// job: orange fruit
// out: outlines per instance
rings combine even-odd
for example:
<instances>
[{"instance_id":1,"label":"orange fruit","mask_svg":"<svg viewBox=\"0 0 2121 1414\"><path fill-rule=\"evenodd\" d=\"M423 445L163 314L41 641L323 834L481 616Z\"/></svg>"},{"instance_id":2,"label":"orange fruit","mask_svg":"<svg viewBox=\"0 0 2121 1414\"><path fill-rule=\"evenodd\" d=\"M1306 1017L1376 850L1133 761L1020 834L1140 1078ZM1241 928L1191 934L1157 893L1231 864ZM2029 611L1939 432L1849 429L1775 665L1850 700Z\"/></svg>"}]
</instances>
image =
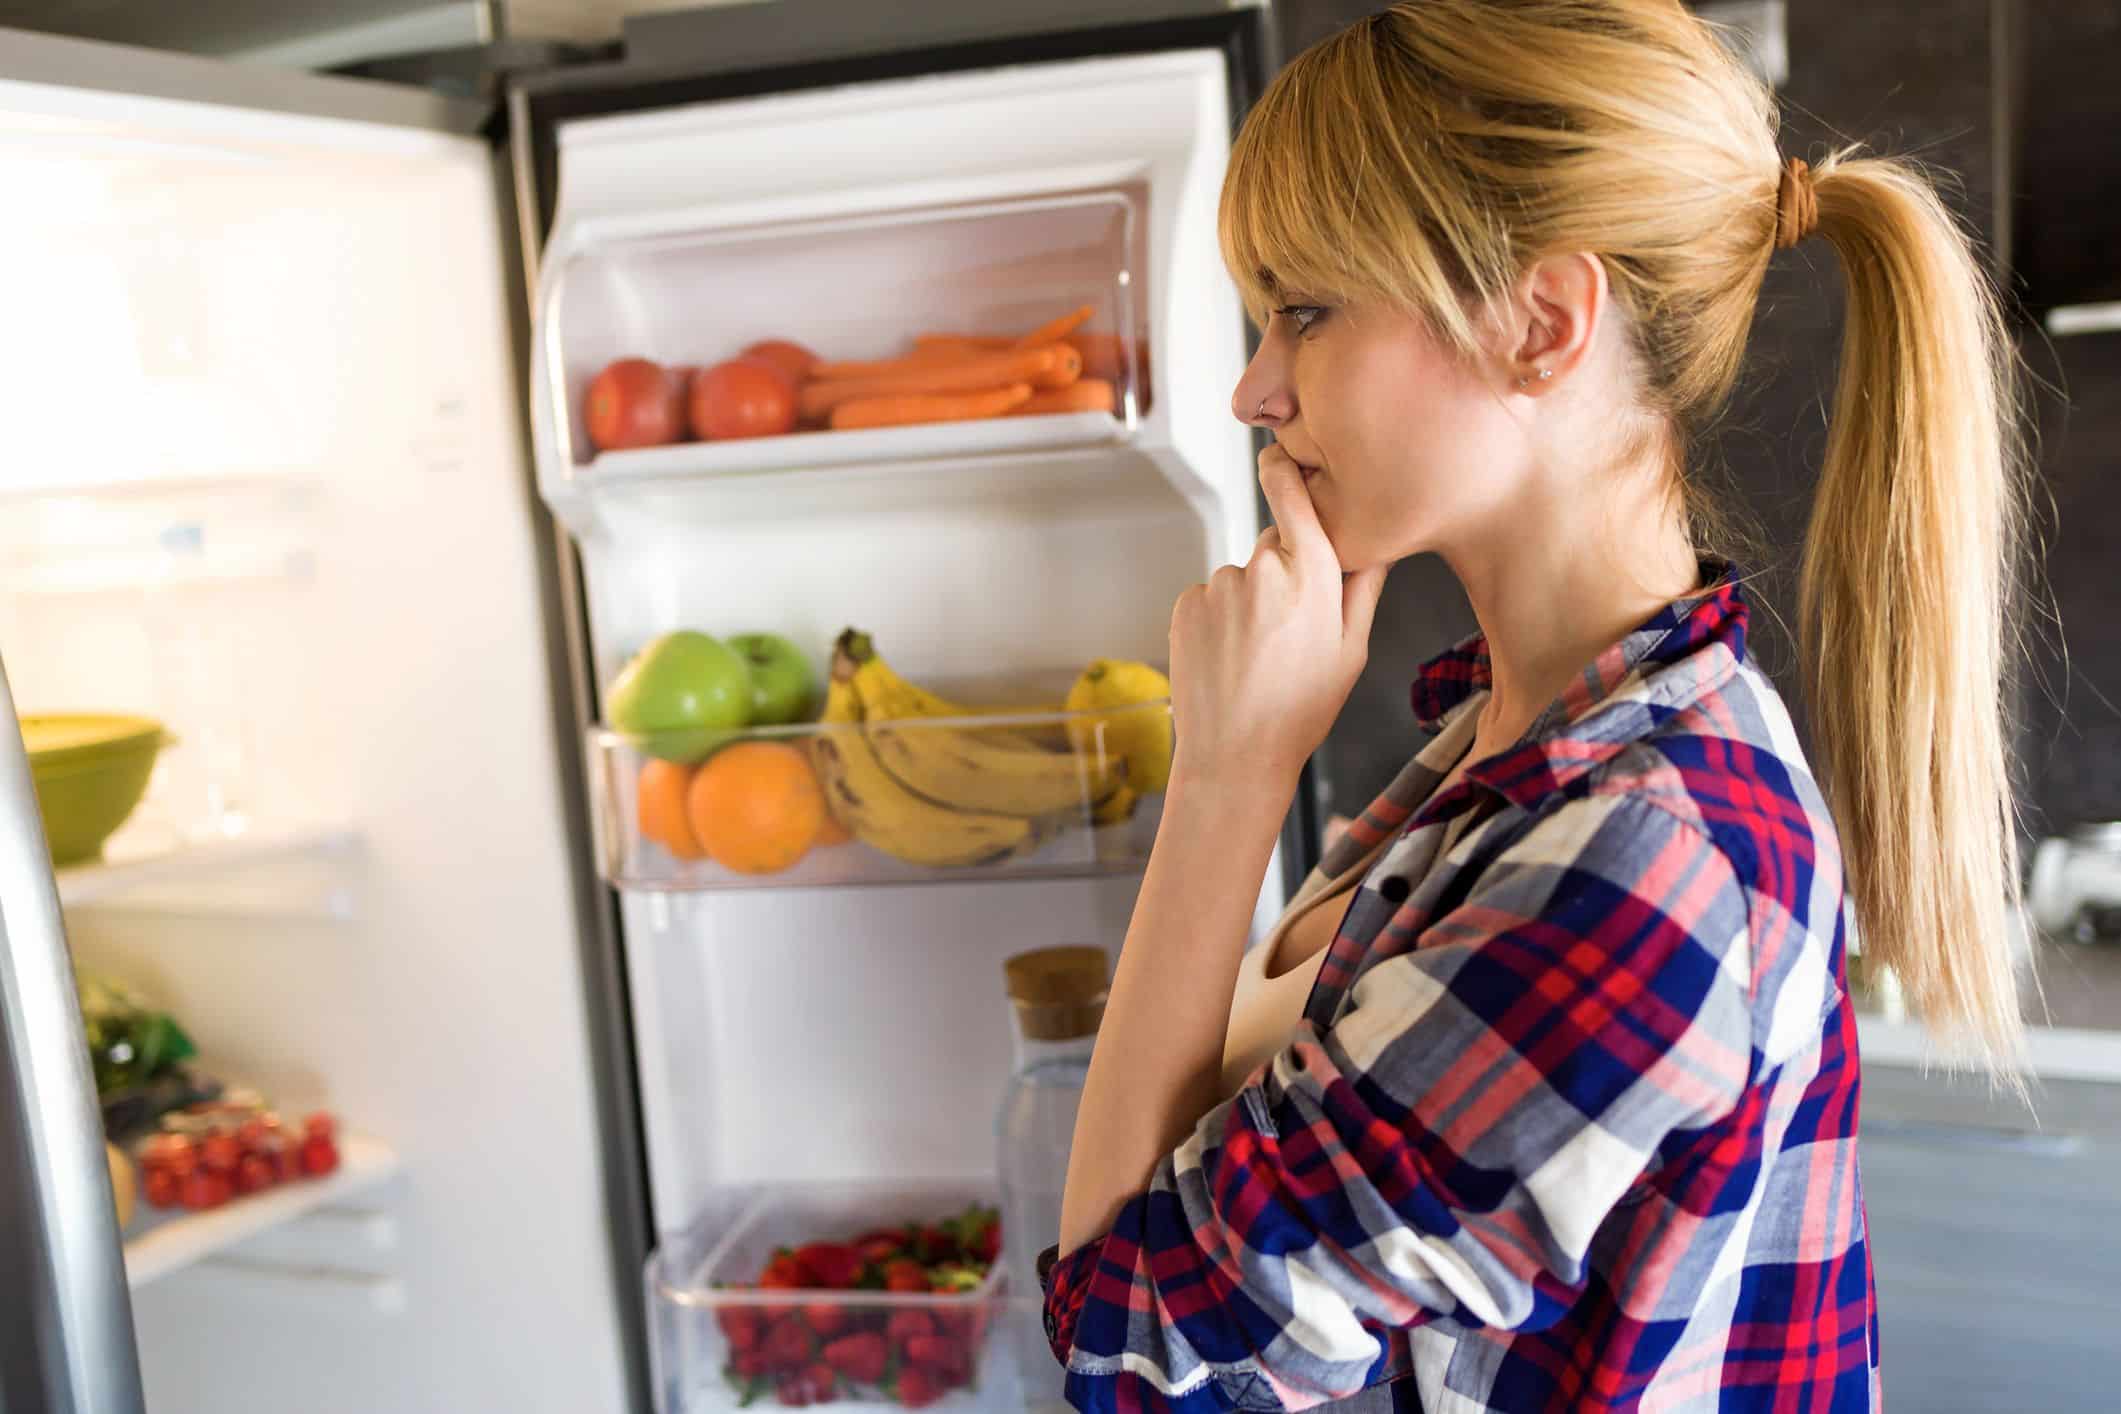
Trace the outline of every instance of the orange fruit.
<instances>
[{"instance_id":1,"label":"orange fruit","mask_svg":"<svg viewBox=\"0 0 2121 1414\"><path fill-rule=\"evenodd\" d=\"M706 854L693 832L687 816L687 792L695 772L690 766L651 758L642 766L637 785L637 812L639 831L643 837L661 845L679 859L699 859Z\"/></svg>"},{"instance_id":2,"label":"orange fruit","mask_svg":"<svg viewBox=\"0 0 2121 1414\"><path fill-rule=\"evenodd\" d=\"M734 744L713 755L695 774L686 795L686 813L694 836L715 862L740 873L774 873L793 865L815 843L828 818L825 798L803 750L793 745L771 741L753 741Z\"/></svg>"},{"instance_id":3,"label":"orange fruit","mask_svg":"<svg viewBox=\"0 0 2121 1414\"><path fill-rule=\"evenodd\" d=\"M829 847L852 842L855 837L845 824L832 814L828 807L825 822L815 842L813 847Z\"/></svg>"}]
</instances>

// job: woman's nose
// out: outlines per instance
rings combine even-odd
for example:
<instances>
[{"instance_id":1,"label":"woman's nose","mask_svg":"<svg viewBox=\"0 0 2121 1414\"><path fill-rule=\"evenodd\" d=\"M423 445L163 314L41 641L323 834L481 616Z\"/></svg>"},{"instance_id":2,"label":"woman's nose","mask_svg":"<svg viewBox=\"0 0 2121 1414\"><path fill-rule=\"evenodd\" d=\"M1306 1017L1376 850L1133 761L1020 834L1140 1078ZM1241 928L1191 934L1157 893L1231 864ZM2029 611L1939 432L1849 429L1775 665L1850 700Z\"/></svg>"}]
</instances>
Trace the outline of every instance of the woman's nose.
<instances>
[{"instance_id":1,"label":"woman's nose","mask_svg":"<svg viewBox=\"0 0 2121 1414\"><path fill-rule=\"evenodd\" d=\"M1289 420L1295 413L1294 397L1286 378L1285 358L1271 337L1264 340L1252 357L1233 391L1230 409L1236 419L1250 426L1274 427Z\"/></svg>"},{"instance_id":2,"label":"woman's nose","mask_svg":"<svg viewBox=\"0 0 2121 1414\"><path fill-rule=\"evenodd\" d=\"M1242 379L1233 394L1231 407L1234 417L1248 425L1271 427L1285 421L1293 409L1286 394L1267 388L1256 379Z\"/></svg>"}]
</instances>

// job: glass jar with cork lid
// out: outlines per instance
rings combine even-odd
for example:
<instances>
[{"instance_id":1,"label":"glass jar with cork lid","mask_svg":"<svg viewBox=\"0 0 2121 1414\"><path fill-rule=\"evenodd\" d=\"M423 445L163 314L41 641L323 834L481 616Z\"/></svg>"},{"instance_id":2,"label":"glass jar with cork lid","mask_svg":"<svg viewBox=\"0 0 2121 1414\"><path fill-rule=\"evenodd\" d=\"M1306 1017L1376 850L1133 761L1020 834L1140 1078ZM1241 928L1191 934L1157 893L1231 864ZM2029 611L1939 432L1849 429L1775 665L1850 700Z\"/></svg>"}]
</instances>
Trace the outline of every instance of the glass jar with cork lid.
<instances>
[{"instance_id":1,"label":"glass jar with cork lid","mask_svg":"<svg viewBox=\"0 0 2121 1414\"><path fill-rule=\"evenodd\" d=\"M1014 1025L1015 1059L996 1122L998 1176L1003 1206L1002 1242L1011 1295L1009 1327L1028 1386L1036 1385L1035 1371L1050 1370L1059 1380L1038 1319L1040 1289L1034 1265L1040 1252L1058 1241L1063 1188L1081 1094L1108 990L1110 965L1104 948L1083 945L1042 948L1009 957L1003 965Z\"/></svg>"}]
</instances>

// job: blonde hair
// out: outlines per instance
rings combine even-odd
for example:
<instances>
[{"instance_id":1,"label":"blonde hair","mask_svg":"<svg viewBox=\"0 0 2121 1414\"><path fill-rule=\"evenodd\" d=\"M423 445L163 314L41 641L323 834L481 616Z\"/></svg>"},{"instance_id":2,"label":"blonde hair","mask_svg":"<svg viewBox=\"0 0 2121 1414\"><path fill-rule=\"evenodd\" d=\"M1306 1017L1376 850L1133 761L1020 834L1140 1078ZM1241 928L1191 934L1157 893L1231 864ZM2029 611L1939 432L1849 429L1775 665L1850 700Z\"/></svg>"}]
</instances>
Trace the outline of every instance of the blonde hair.
<instances>
[{"instance_id":1,"label":"blonde hair","mask_svg":"<svg viewBox=\"0 0 2121 1414\"><path fill-rule=\"evenodd\" d=\"M1245 121L1231 152L1219 219L1224 260L1258 323L1290 291L1385 302L1420 314L1447 348L1478 357L1476 316L1542 256L1584 250L1600 256L1635 354L1640 418L1656 431L1697 549L1725 554L1735 520L1686 465L1732 392L1776 240L1782 162L1775 97L1702 21L1673 0L1418 0L1370 16L1310 48L1279 73ZM2015 645L2026 488L2018 365L1996 294L1972 245L1918 168L1847 145L1813 167L1818 232L1839 254L1848 301L1838 392L1800 573L1805 686L1823 789L1838 830L1867 967L1889 966L1922 1021L2016 1078L2024 1040L2008 939L2020 889L2003 665Z\"/></svg>"}]
</instances>

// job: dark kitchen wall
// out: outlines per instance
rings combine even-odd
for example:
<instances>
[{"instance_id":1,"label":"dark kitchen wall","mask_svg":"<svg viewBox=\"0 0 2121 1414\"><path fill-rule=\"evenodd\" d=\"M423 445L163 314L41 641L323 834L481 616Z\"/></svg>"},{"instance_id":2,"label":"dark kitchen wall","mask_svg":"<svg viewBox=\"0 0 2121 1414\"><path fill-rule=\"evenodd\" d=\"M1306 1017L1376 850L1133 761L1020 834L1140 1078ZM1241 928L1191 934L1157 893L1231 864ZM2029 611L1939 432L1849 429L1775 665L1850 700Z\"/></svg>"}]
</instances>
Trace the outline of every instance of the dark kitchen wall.
<instances>
[{"instance_id":1,"label":"dark kitchen wall","mask_svg":"<svg viewBox=\"0 0 2121 1414\"><path fill-rule=\"evenodd\" d=\"M2042 832L2060 832L2077 823L2121 819L2121 515L2121 330L2051 339L2029 324L2024 353L2036 380L2042 492L2051 499L2045 574L2060 632L2049 626L2031 651L2036 690L2028 694L2025 751L2032 799L2042 812ZM2011 97L2012 244L2019 294L2032 307L2121 299L2121 88L2121 0L2019 0L2004 84Z\"/></svg>"},{"instance_id":2,"label":"dark kitchen wall","mask_svg":"<svg viewBox=\"0 0 2121 1414\"><path fill-rule=\"evenodd\" d=\"M1992 255L1999 237L1997 183L2010 151L2001 133L1993 0L1791 0L1787 8L1790 77L1780 90L1785 155L1816 156L1832 143L1857 138L1886 153L1916 157L1935 170L1948 201ZM2071 341L2064 370L2080 405L2062 437L2058 400L2047 399L2048 475L2067 512L2051 569L2073 655L2065 726L2048 699L2064 695L2052 646L2029 661L2031 727L2021 747L2030 808L2068 819L2099 811L2121 817L2121 801L2097 806L2082 784L2101 773L2110 788L2121 753L2113 710L2098 699L2121 700L2121 560L2115 556L2121 487L2099 454L2121 444L2121 334ZM1746 377L1708 456L1708 473L1726 478L1764 545L1752 563L1764 576L1754 587L1753 650L1805 726L1792 629L1803 531L1823 447L1839 353L1841 284L1833 250L1816 240L1775 258L1754 328ZM1395 566L1379 611L1369 665L1319 760L1329 809L1352 814L1382 788L1418 744L1405 693L1417 663L1476 627L1457 581L1437 557L1425 555ZM1282 0L1277 15L1287 56L1377 7L1329 0ZM2082 134L2081 161L2117 166L2109 126ZM2074 0L2070 6L2034 7L2083 14L2121 14L2121 2Z\"/></svg>"}]
</instances>

